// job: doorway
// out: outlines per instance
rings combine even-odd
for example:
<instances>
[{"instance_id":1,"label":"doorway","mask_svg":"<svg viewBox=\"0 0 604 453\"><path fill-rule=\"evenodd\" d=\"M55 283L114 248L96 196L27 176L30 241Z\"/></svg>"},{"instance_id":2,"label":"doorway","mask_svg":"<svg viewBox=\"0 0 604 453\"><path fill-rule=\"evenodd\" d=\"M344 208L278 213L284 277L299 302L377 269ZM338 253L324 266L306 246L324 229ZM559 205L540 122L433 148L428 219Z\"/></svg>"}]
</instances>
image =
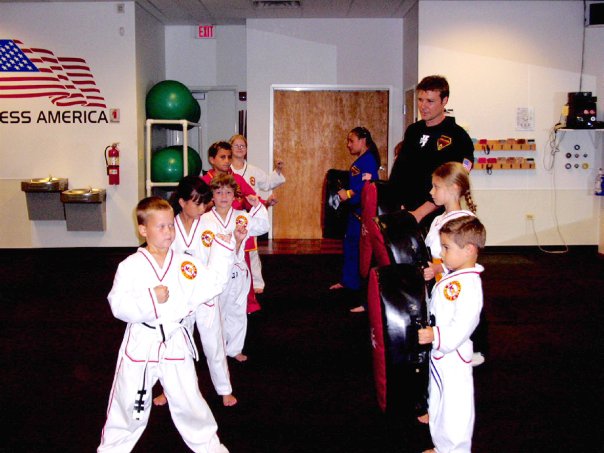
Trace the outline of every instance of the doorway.
<instances>
[{"instance_id":1,"label":"doorway","mask_svg":"<svg viewBox=\"0 0 604 453\"><path fill-rule=\"evenodd\" d=\"M324 89L313 87L303 88L273 87L272 108L273 120L272 137L273 161L281 160L285 161L287 182L274 191L280 201L273 209L273 220L272 239L322 239L323 183L328 169L348 170L354 160L346 146L347 133L356 126L364 126L370 131L382 157L380 179L386 179L388 164L388 138L389 128L390 88L345 88L339 87Z\"/></svg>"}]
</instances>

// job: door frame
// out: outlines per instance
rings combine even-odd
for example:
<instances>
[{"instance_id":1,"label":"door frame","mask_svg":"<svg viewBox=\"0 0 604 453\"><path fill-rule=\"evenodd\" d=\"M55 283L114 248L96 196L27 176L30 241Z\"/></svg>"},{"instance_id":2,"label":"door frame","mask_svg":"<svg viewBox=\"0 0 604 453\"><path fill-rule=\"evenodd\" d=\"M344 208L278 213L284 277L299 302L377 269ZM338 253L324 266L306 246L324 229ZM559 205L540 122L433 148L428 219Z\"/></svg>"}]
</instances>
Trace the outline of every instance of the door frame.
<instances>
[{"instance_id":1,"label":"door frame","mask_svg":"<svg viewBox=\"0 0 604 453\"><path fill-rule=\"evenodd\" d=\"M394 106L394 87L391 85L342 85L312 84L271 84L270 88L269 127L269 168L273 168L274 162L274 99L275 91L388 91L388 100L389 104L388 115L388 148L387 152L388 160L388 165L387 174L389 174L394 160L393 133L392 122L395 117ZM273 215L272 210L269 210L269 217L270 229L268 235L271 240L273 236Z\"/></svg>"}]
</instances>

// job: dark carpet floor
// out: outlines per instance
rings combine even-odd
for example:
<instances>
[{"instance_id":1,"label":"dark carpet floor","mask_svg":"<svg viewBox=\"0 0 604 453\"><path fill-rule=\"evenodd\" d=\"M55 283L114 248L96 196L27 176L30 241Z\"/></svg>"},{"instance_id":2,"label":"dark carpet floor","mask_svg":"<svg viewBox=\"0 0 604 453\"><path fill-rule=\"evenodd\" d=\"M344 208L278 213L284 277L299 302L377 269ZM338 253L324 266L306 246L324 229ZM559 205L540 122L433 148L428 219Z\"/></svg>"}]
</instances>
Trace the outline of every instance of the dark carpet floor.
<instances>
[{"instance_id":1,"label":"dark carpet floor","mask_svg":"<svg viewBox=\"0 0 604 453\"><path fill-rule=\"evenodd\" d=\"M347 309L356 304L343 293L331 294L326 287L338 280L341 258L337 255L265 255L263 259L267 289L261 300L264 310L251 316L246 351L250 358L246 364L231 363L231 377L239 405L225 409L210 384L204 360L198 366L201 388L218 420L220 438L232 453L310 452L377 453L391 451L383 417L375 402L366 314L350 314ZM502 253L487 250L480 261L487 268L483 275L489 347L486 364L474 369L477 418L474 437L474 452L559 452L602 451L601 415L603 411L602 335L604 294L603 261L592 247L573 249L565 255L550 255L531 250ZM0 345L1 371L0 452L92 452L99 441L118 348L125 325L112 317L106 299L117 265L132 249L45 249L39 250L0 250ZM173 425L167 408L154 408L149 425L135 452L188 452Z\"/></svg>"}]
</instances>

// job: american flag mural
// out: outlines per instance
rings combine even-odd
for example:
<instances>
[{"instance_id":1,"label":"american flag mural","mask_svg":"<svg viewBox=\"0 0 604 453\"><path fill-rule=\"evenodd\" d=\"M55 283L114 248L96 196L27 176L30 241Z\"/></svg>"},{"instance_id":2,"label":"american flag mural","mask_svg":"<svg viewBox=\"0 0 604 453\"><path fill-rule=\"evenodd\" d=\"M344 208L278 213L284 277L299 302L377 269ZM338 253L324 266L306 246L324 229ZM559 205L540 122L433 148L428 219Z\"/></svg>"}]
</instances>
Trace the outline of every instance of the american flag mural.
<instances>
[{"instance_id":1,"label":"american flag mural","mask_svg":"<svg viewBox=\"0 0 604 453\"><path fill-rule=\"evenodd\" d=\"M39 48L28 48L19 40L0 39L0 99L19 99L45 97L49 98L54 105L62 107L70 107L77 106L106 108L105 100L95 82L89 66L83 58L73 57L58 57L50 50Z\"/></svg>"}]
</instances>

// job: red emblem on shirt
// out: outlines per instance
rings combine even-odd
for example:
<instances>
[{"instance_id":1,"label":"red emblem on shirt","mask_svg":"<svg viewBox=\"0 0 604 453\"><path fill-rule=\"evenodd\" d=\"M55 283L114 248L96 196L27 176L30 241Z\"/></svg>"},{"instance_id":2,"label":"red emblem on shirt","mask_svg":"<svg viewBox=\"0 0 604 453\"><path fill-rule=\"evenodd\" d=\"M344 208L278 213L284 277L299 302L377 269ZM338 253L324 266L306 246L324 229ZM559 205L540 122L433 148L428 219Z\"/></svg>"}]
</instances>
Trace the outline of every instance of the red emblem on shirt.
<instances>
[{"instance_id":1,"label":"red emblem on shirt","mask_svg":"<svg viewBox=\"0 0 604 453\"><path fill-rule=\"evenodd\" d=\"M458 298L461 291L461 285L459 281L452 281L444 286L443 293L446 299L450 301L454 301Z\"/></svg>"},{"instance_id":2,"label":"red emblem on shirt","mask_svg":"<svg viewBox=\"0 0 604 453\"><path fill-rule=\"evenodd\" d=\"M437 148L439 151L450 145L452 143L452 139L450 137L442 135L442 136L439 137L437 141Z\"/></svg>"},{"instance_id":3,"label":"red emblem on shirt","mask_svg":"<svg viewBox=\"0 0 604 453\"><path fill-rule=\"evenodd\" d=\"M201 240L202 244L206 247L210 247L214 239L214 233L209 230L205 230L201 235Z\"/></svg>"},{"instance_id":4,"label":"red emblem on shirt","mask_svg":"<svg viewBox=\"0 0 604 453\"><path fill-rule=\"evenodd\" d=\"M248 223L248 221L247 217L243 215L240 215L236 217L235 222L236 225L239 226L247 227Z\"/></svg>"},{"instance_id":5,"label":"red emblem on shirt","mask_svg":"<svg viewBox=\"0 0 604 453\"><path fill-rule=\"evenodd\" d=\"M190 280L194 279L197 275L197 269L195 265L191 262L189 261L184 261L181 265L181 271L184 277L185 277Z\"/></svg>"},{"instance_id":6,"label":"red emblem on shirt","mask_svg":"<svg viewBox=\"0 0 604 453\"><path fill-rule=\"evenodd\" d=\"M255 183L256 181L254 176L251 176L249 180L251 186L255 186Z\"/></svg>"}]
</instances>

